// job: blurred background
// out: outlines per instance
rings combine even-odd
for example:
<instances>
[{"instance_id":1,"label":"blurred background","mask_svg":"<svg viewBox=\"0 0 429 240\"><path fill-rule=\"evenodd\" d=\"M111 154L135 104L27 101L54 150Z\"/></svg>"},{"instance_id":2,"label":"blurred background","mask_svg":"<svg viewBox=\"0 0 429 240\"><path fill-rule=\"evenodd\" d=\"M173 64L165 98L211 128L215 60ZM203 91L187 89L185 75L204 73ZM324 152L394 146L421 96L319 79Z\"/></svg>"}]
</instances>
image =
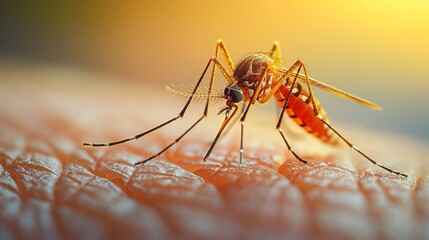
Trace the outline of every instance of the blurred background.
<instances>
[{"instance_id":1,"label":"blurred background","mask_svg":"<svg viewBox=\"0 0 429 240\"><path fill-rule=\"evenodd\" d=\"M235 62L248 52L269 50L274 40L281 42L283 56L288 66L299 58L304 59L312 77L358 96L368 99L382 106L384 111L378 112L321 91L316 92L334 123L360 127L379 131L399 133L425 142L429 142L429 92L429 46L429 0L378 0L342 1L338 0L316 1L303 0L299 1L220 1L52 1L2 2L0 8L0 64L7 67L19 63L24 63L28 66L50 66L98 73L120 79L125 84L134 84L141 88L141 94L145 94L145 85L163 90L167 83L195 83L209 58L213 55L217 39L222 38L226 43ZM0 88L7 88L7 81L0 79ZM99 91L103 91L103 79L99 78L100 86ZM225 83L218 80L217 87L222 88Z\"/></svg>"}]
</instances>

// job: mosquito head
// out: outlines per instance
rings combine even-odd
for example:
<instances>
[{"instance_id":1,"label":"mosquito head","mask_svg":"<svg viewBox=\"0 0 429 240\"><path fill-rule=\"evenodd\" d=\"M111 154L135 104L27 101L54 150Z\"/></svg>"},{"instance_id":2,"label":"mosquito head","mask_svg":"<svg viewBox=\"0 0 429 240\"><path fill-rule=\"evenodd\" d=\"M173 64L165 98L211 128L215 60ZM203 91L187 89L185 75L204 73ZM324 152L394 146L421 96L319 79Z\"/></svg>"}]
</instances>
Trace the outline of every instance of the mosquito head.
<instances>
[{"instance_id":1,"label":"mosquito head","mask_svg":"<svg viewBox=\"0 0 429 240\"><path fill-rule=\"evenodd\" d=\"M243 100L243 93L240 87L235 83L230 83L225 87L224 92L225 97L229 103L237 103Z\"/></svg>"},{"instance_id":2,"label":"mosquito head","mask_svg":"<svg viewBox=\"0 0 429 240\"><path fill-rule=\"evenodd\" d=\"M230 83L225 87L224 92L224 98L227 99L226 104L226 106L221 109L218 113L218 115L224 112L225 112L227 118L228 118L231 110L236 104L237 103L242 101L244 97L243 93L240 87L235 83Z\"/></svg>"}]
</instances>

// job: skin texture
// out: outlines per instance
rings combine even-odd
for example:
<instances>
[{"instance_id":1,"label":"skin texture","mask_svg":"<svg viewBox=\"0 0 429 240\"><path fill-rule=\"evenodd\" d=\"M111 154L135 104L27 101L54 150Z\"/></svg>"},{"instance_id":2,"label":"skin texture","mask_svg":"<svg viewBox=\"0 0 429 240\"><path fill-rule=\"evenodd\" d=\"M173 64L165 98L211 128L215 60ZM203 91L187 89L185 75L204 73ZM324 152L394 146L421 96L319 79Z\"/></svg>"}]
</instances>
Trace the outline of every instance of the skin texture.
<instances>
[{"instance_id":1,"label":"skin texture","mask_svg":"<svg viewBox=\"0 0 429 240\"><path fill-rule=\"evenodd\" d=\"M144 239L198 238L211 239L329 238L366 239L414 239L429 238L429 187L428 162L424 161L428 151L425 145L399 136L339 127L346 136L380 162L409 175L407 179L386 172L372 165L348 148L335 148L321 143L304 132L293 129L292 121L285 124L295 150L311 163L304 165L293 158L275 130L275 110L267 114L261 109L252 110L246 123L244 163L238 164L238 128L231 131L228 137L222 139L207 162L201 161L223 117L215 114L221 105L214 105L207 119L179 144L149 163L137 166L132 164L150 156L169 144L200 116L203 105L193 105L183 120L140 140L108 148L82 148L83 141L108 142L132 136L174 116L181 108L183 102L169 96L162 88L123 82L103 76L64 69L8 65L0 69L3 81L0 90L0 239L113 239L126 237Z\"/></svg>"}]
</instances>

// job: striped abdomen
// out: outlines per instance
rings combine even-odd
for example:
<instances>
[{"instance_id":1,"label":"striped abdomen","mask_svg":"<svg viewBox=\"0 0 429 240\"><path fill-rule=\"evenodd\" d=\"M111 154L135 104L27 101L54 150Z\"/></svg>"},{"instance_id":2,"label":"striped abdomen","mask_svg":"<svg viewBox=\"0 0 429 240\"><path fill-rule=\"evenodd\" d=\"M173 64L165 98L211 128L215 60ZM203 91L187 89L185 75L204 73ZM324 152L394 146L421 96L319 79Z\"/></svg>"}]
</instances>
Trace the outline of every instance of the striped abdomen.
<instances>
[{"instance_id":1,"label":"striped abdomen","mask_svg":"<svg viewBox=\"0 0 429 240\"><path fill-rule=\"evenodd\" d=\"M317 117L315 115L312 107L310 101L307 91L298 83L297 86L293 88L292 94L290 96L286 110L286 112L290 118L300 126L313 135L325 142L332 144L337 144L337 139L330 129ZM290 87L282 85L278 90L274 96L279 104L282 108L290 90ZM318 107L322 115L324 120L328 121L325 112L321 106ZM318 102L316 99L316 105Z\"/></svg>"}]
</instances>

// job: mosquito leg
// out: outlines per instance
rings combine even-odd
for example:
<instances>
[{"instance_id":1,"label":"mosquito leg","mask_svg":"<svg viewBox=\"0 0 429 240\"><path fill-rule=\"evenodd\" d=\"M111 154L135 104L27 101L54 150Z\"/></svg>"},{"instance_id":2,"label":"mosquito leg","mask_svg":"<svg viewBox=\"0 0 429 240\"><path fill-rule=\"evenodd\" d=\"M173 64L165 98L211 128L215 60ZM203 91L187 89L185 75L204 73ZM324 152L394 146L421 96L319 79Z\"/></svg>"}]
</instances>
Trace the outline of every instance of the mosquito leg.
<instances>
[{"instance_id":1,"label":"mosquito leg","mask_svg":"<svg viewBox=\"0 0 429 240\"><path fill-rule=\"evenodd\" d=\"M242 163L243 156L244 150L243 142L244 136L244 123L247 116L249 110L251 106L256 100L258 98L261 87L262 81L263 83L266 79L266 75L268 71L268 68L264 71L263 76L259 81L257 85L253 95L252 95L250 100L240 120L240 124L241 126L240 131L241 129L240 136L240 156L239 161L241 165Z\"/></svg>"},{"instance_id":2,"label":"mosquito leg","mask_svg":"<svg viewBox=\"0 0 429 240\"><path fill-rule=\"evenodd\" d=\"M210 155L216 144L218 140L225 128L237 112L238 107L236 104L232 106L234 108L232 113L229 117L225 116L225 118L217 134L208 151L203 159L204 163Z\"/></svg>"},{"instance_id":3,"label":"mosquito leg","mask_svg":"<svg viewBox=\"0 0 429 240\"><path fill-rule=\"evenodd\" d=\"M277 129L281 135L281 136L283 139L285 143L288 148L289 151L293 154L296 159L305 164L307 164L308 161L304 160L299 156L297 155L288 142L284 134L282 129L281 128L277 128Z\"/></svg>"},{"instance_id":4,"label":"mosquito leg","mask_svg":"<svg viewBox=\"0 0 429 240\"><path fill-rule=\"evenodd\" d=\"M294 71L301 65L302 61L303 60L297 60L289 69L285 71L283 75L282 75L274 86L272 86L270 92L268 92L262 99L258 99L260 103L264 103L268 101L279 88L283 85L287 84L290 78L290 77L294 75Z\"/></svg>"},{"instance_id":5,"label":"mosquito leg","mask_svg":"<svg viewBox=\"0 0 429 240\"><path fill-rule=\"evenodd\" d=\"M232 121L232 123L228 125L224 131L224 133L220 136L219 140L222 140L231 130L234 125L238 122L239 118L237 117L235 117ZM240 110L241 110L240 114L238 115L242 115L244 112L245 108L245 104L243 102L243 104Z\"/></svg>"},{"instance_id":6,"label":"mosquito leg","mask_svg":"<svg viewBox=\"0 0 429 240\"><path fill-rule=\"evenodd\" d=\"M289 79L292 75L295 75L292 83L290 89L292 89L295 84L299 75L300 69L301 71L303 61L301 60L297 60L280 78L276 85L272 87L270 92L267 94L265 96L260 102L263 103L269 100L275 92L277 92L280 87L281 86L287 84L287 83ZM279 118L276 128L278 130L282 137L288 149L299 161L303 163L307 163L307 161L298 156L295 152L291 147L285 136L281 127L285 110L288 108L288 102L292 93L292 90L290 90L285 100L285 102L280 115ZM297 68L298 73L294 74L294 72Z\"/></svg>"},{"instance_id":7,"label":"mosquito leg","mask_svg":"<svg viewBox=\"0 0 429 240\"><path fill-rule=\"evenodd\" d=\"M264 77L258 83L253 95L244 112L243 115L240 120L241 124L241 131L240 152L240 163L242 163L243 149L243 141L244 123L243 123L250 108L251 103L254 102L259 94L260 88L262 82L265 81L265 76L267 72L267 70L265 70ZM232 114L228 117L226 116L214 140L204 158L203 161L207 160L220 137L225 128L233 118L237 111L238 107L236 104L233 107L234 109Z\"/></svg>"},{"instance_id":8,"label":"mosquito leg","mask_svg":"<svg viewBox=\"0 0 429 240\"><path fill-rule=\"evenodd\" d=\"M233 78L231 77L234 71L235 67L228 50L227 50L226 46L220 38L217 42L216 46L214 59L216 59L216 64L214 64L212 68L211 79L208 89L208 91L207 95L210 96L213 86L215 77L216 69L218 65L223 75L228 82L234 82ZM219 51L221 51L227 64L228 68L230 72L229 75L227 72L218 61L217 58L218 60ZM207 98L204 113L206 115L208 114L208 110L210 99L211 98Z\"/></svg>"},{"instance_id":9,"label":"mosquito leg","mask_svg":"<svg viewBox=\"0 0 429 240\"><path fill-rule=\"evenodd\" d=\"M314 114L330 129L339 137L351 148L357 152L362 156L375 165L391 173L392 173L396 174L400 176L407 177L407 175L391 169L380 164L368 156L364 153L358 148L350 142L344 137L336 130L324 119L323 114L320 114L320 110L319 109L318 104L315 100L311 86L311 82L310 82L307 70L304 62L302 62L303 70L304 68L304 73L308 88L309 93L309 97L313 106ZM299 75L299 73L297 73L295 77Z\"/></svg>"},{"instance_id":10,"label":"mosquito leg","mask_svg":"<svg viewBox=\"0 0 429 240\"><path fill-rule=\"evenodd\" d=\"M310 83L309 77L306 66L304 62L302 62L302 66L304 70L304 74L308 89L309 93L309 97L312 105L315 116L322 118L322 116L320 113L319 104L317 103L316 102L311 86L311 81ZM298 72L296 76L300 75L299 74Z\"/></svg>"},{"instance_id":11,"label":"mosquito leg","mask_svg":"<svg viewBox=\"0 0 429 240\"><path fill-rule=\"evenodd\" d=\"M175 117L153 128L137 135L133 137L117 141L108 143L83 143L83 146L97 147L110 146L121 144L129 141L138 139L141 137L145 136L145 135L150 133L165 126L178 119L182 117L179 115Z\"/></svg>"},{"instance_id":12,"label":"mosquito leg","mask_svg":"<svg viewBox=\"0 0 429 240\"><path fill-rule=\"evenodd\" d=\"M203 119L208 115L209 98L207 98L206 105L204 111L203 116L199 119L181 135L170 144L166 147L156 154L143 161L134 164L137 165L143 163L145 163L160 155L171 147L177 143L190 131ZM213 64L213 68L214 70L217 65L226 79L230 78L230 76L228 75L223 67L218 61L215 57L211 57L211 62L215 63ZM214 81L214 72L213 70L210 82L210 87L208 92L208 96L210 96L211 90L211 86L213 85ZM193 92L191 98L195 93L196 91L196 87ZM207 69L207 66L204 71L203 75Z\"/></svg>"},{"instance_id":13,"label":"mosquito leg","mask_svg":"<svg viewBox=\"0 0 429 240\"><path fill-rule=\"evenodd\" d=\"M107 143L83 143L83 146L98 147L107 146L111 146L124 143L132 140L136 140L146 135L167 125L181 118L185 115L187 109L193 97L204 77L209 67L212 63L218 66L221 71L221 72L226 79L228 79L232 78L226 71L225 69L219 62L216 58L212 57L208 62L203 72L193 90L191 95L188 99L186 103L180 113L175 117L151 129L137 135L133 137L113 142ZM204 112L204 116L206 117L208 112L208 106L206 106L206 108ZM211 82L215 81L212 77Z\"/></svg>"},{"instance_id":14,"label":"mosquito leg","mask_svg":"<svg viewBox=\"0 0 429 240\"><path fill-rule=\"evenodd\" d=\"M280 48L280 43L277 41L275 41L273 45L272 49L269 55L271 58L276 59L281 63L283 63L282 56ZM275 104L276 108L276 115L279 116L282 114L282 109L284 109L277 104ZM283 119L283 116L282 117Z\"/></svg>"},{"instance_id":15,"label":"mosquito leg","mask_svg":"<svg viewBox=\"0 0 429 240\"><path fill-rule=\"evenodd\" d=\"M277 123L276 128L279 132L286 145L287 146L289 151L295 156L295 158L301 162L306 164L308 162L307 161L298 156L292 148L286 138L284 134L281 126L283 121L283 118L285 111L288 107L288 102L292 93L290 90L285 100L279 119ZM290 88L293 89L294 86L297 80L297 78L298 74L296 74ZM298 68L297 73L299 73L301 69L302 64L300 64Z\"/></svg>"},{"instance_id":16,"label":"mosquito leg","mask_svg":"<svg viewBox=\"0 0 429 240\"><path fill-rule=\"evenodd\" d=\"M364 153L357 147L354 145L344 137L328 123L323 119L321 118L319 119L327 126L338 136L343 140L346 144L357 152L364 157L369 161L375 165L391 173L398 174L396 175L402 176L407 178L408 177L407 175L397 171L395 171L391 169L380 164L368 156Z\"/></svg>"},{"instance_id":17,"label":"mosquito leg","mask_svg":"<svg viewBox=\"0 0 429 240\"><path fill-rule=\"evenodd\" d=\"M203 115L191 126L181 135L170 144L166 147L156 154L142 161L135 163L135 165L143 164L149 161L158 156L159 156L164 152L177 143L191 130L206 117Z\"/></svg>"},{"instance_id":18,"label":"mosquito leg","mask_svg":"<svg viewBox=\"0 0 429 240\"><path fill-rule=\"evenodd\" d=\"M222 39L220 39L217 41L216 48L215 57L218 58L219 49L221 51L224 57L225 61L227 65L231 75L232 75L235 69L234 63L226 46Z\"/></svg>"}]
</instances>

